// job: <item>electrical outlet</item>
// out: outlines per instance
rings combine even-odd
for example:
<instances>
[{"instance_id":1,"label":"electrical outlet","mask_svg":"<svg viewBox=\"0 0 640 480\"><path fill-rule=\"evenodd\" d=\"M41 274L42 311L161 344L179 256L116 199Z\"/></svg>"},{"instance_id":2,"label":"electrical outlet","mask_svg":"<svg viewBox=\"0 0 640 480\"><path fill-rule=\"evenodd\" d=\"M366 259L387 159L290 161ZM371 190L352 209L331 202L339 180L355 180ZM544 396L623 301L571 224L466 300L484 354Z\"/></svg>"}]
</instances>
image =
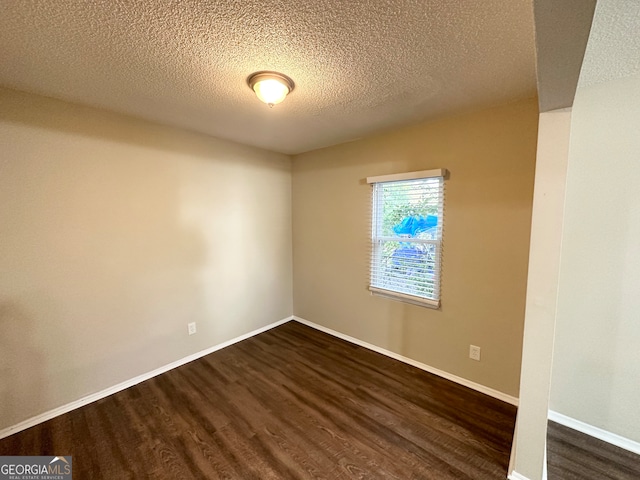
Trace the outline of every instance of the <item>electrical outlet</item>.
<instances>
[{"instance_id":1,"label":"electrical outlet","mask_svg":"<svg viewBox=\"0 0 640 480\"><path fill-rule=\"evenodd\" d=\"M192 323L188 323L188 334L191 335L195 334L196 332L196 323L194 322L190 322Z\"/></svg>"},{"instance_id":2,"label":"electrical outlet","mask_svg":"<svg viewBox=\"0 0 640 480\"><path fill-rule=\"evenodd\" d=\"M469 350L469 358L474 359L472 360L480 361L481 350L480 346L470 345Z\"/></svg>"}]
</instances>

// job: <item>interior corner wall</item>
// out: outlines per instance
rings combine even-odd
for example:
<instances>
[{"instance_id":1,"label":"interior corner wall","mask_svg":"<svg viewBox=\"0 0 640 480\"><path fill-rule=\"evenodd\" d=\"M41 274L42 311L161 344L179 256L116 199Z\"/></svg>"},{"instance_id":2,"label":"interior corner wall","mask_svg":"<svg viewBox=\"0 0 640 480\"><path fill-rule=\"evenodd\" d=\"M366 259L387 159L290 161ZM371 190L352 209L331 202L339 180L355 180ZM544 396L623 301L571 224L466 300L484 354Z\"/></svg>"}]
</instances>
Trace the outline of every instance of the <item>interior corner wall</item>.
<instances>
[{"instance_id":1,"label":"interior corner wall","mask_svg":"<svg viewBox=\"0 0 640 480\"><path fill-rule=\"evenodd\" d=\"M98 110L0 88L0 425L2 429L292 315L291 158L284 156ZM197 335L187 336L187 322L197 322Z\"/></svg>"},{"instance_id":2,"label":"interior corner wall","mask_svg":"<svg viewBox=\"0 0 640 480\"><path fill-rule=\"evenodd\" d=\"M638 407L638 380L640 376L640 252L640 148L640 74L578 89L573 109L570 153L568 166L564 232L560 269L559 293L550 405L551 410L636 442L640 442L640 411Z\"/></svg>"},{"instance_id":3,"label":"interior corner wall","mask_svg":"<svg viewBox=\"0 0 640 480\"><path fill-rule=\"evenodd\" d=\"M518 396L538 120L537 101L533 99L425 123L365 139L296 156L293 160L293 203L294 315L512 396ZM442 309L434 310L371 295L368 290L370 229L370 187L364 180L368 176L406 172L432 168L446 168L451 172L446 187L441 298ZM469 359L469 344L482 347L481 362Z\"/></svg>"}]
</instances>

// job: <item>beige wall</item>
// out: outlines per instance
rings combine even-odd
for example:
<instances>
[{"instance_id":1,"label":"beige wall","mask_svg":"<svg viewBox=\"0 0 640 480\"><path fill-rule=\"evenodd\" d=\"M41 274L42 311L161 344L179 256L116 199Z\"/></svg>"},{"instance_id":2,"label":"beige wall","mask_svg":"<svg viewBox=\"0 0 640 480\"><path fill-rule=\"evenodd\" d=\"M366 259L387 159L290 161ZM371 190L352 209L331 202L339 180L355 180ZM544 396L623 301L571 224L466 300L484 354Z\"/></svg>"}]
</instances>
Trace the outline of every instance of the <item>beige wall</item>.
<instances>
[{"instance_id":1,"label":"beige wall","mask_svg":"<svg viewBox=\"0 0 640 480\"><path fill-rule=\"evenodd\" d=\"M291 210L290 158L121 116L9 90L0 90L0 429L291 315L292 309ZM187 322L197 321L198 334L187 336Z\"/></svg>"},{"instance_id":2,"label":"beige wall","mask_svg":"<svg viewBox=\"0 0 640 480\"><path fill-rule=\"evenodd\" d=\"M294 314L327 327L510 395L518 395L538 115L536 100L532 99L505 106L426 123L351 143L316 151L293 157ZM370 203L370 188L363 180L369 176L441 167L449 169L451 175L446 184L446 198L442 290L442 309L437 311L370 295L367 289ZM468 358L469 343L482 347L482 362L476 362Z\"/></svg>"},{"instance_id":3,"label":"beige wall","mask_svg":"<svg viewBox=\"0 0 640 480\"><path fill-rule=\"evenodd\" d=\"M640 152L640 74L627 78L578 89L573 112L560 276L558 307L550 408L556 412L640 443L640 411L638 404L640 369Z\"/></svg>"}]
</instances>

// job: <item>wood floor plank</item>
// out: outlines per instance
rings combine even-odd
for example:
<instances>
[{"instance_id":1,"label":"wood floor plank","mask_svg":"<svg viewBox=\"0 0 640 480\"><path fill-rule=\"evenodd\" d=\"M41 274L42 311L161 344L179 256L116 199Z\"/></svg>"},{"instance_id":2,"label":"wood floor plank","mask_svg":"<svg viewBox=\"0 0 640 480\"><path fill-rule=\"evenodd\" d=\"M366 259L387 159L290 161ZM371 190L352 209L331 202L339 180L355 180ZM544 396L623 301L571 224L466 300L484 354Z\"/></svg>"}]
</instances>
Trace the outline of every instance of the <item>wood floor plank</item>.
<instances>
[{"instance_id":1,"label":"wood floor plank","mask_svg":"<svg viewBox=\"0 0 640 480\"><path fill-rule=\"evenodd\" d=\"M548 476L549 480L640 480L640 456L595 438L549 420L547 444Z\"/></svg>"},{"instance_id":2,"label":"wood floor plank","mask_svg":"<svg viewBox=\"0 0 640 480\"><path fill-rule=\"evenodd\" d=\"M409 479L460 480L505 479L515 419L515 407L371 351L320 332L296 322L289 322L89 405L1 440L0 455L73 455L74 478L237 479Z\"/></svg>"}]
</instances>

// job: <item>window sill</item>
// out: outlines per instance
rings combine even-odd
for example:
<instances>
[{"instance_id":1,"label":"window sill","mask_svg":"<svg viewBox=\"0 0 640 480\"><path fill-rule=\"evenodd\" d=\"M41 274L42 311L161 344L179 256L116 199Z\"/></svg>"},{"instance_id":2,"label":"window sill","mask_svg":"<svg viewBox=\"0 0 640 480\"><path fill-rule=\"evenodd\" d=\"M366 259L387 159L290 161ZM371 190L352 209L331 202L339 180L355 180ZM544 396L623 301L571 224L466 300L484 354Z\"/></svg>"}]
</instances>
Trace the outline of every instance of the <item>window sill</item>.
<instances>
[{"instance_id":1,"label":"window sill","mask_svg":"<svg viewBox=\"0 0 640 480\"><path fill-rule=\"evenodd\" d=\"M433 309L440 309L440 301L424 299L422 298L404 294L392 291L369 286L369 289L372 295L380 296L386 298L393 300Z\"/></svg>"}]
</instances>

